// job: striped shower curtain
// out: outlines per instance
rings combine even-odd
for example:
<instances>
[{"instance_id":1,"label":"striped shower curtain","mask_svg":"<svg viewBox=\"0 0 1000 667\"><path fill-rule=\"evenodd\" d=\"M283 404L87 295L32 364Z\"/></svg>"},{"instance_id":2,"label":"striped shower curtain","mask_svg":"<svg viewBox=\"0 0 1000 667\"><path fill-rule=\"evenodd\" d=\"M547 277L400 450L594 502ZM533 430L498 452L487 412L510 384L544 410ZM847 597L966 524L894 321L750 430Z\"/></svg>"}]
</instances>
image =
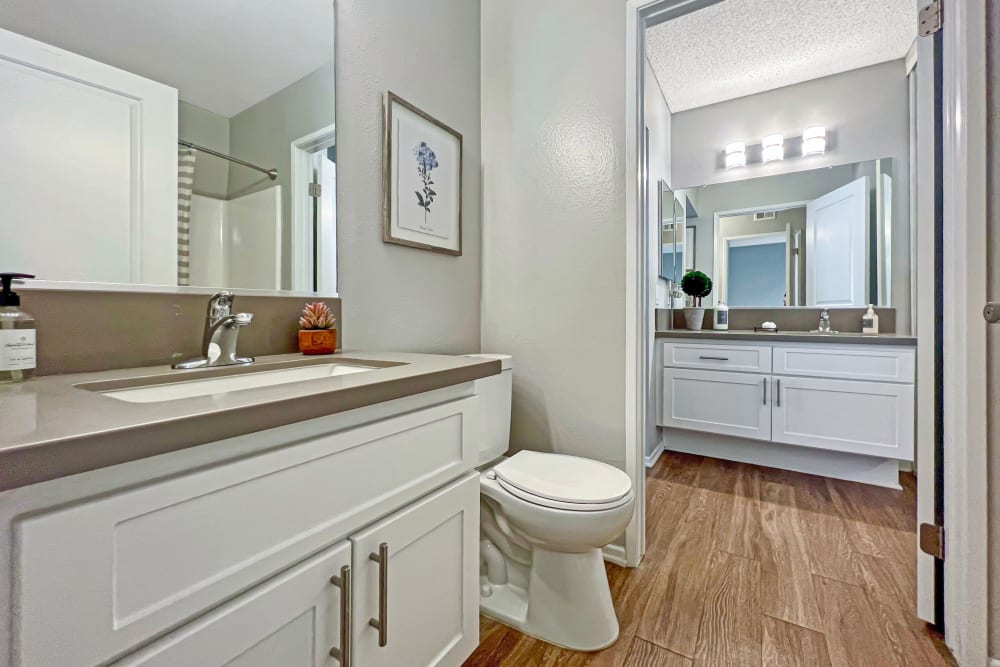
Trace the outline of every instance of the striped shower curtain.
<instances>
[{"instance_id":1,"label":"striped shower curtain","mask_svg":"<svg viewBox=\"0 0 1000 667\"><path fill-rule=\"evenodd\" d=\"M191 209L196 156L197 152L193 149L184 147L178 150L178 216L177 239L177 284L183 286L190 285L190 233Z\"/></svg>"}]
</instances>

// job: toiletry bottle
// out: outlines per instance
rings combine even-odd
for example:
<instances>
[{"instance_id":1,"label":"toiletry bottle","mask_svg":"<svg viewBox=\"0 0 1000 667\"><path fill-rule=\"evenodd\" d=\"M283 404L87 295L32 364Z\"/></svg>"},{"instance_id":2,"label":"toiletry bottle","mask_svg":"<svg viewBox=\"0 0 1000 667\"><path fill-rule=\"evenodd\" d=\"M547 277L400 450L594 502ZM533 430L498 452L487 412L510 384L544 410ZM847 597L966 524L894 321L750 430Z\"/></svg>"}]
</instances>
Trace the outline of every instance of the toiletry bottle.
<instances>
[{"instance_id":1,"label":"toiletry bottle","mask_svg":"<svg viewBox=\"0 0 1000 667\"><path fill-rule=\"evenodd\" d=\"M873 305L869 303L867 312L862 316L862 334L879 334L879 316L874 312Z\"/></svg>"},{"instance_id":2,"label":"toiletry bottle","mask_svg":"<svg viewBox=\"0 0 1000 667\"><path fill-rule=\"evenodd\" d=\"M12 280L16 278L35 278L31 275L15 273L0 273L0 349L0 383L24 381L34 376L36 364L36 329L34 319L20 308L20 296L11 290Z\"/></svg>"},{"instance_id":3,"label":"toiletry bottle","mask_svg":"<svg viewBox=\"0 0 1000 667\"><path fill-rule=\"evenodd\" d=\"M729 330L728 307L725 303L721 302L716 305L714 310L713 321L713 329L718 330Z\"/></svg>"}]
</instances>

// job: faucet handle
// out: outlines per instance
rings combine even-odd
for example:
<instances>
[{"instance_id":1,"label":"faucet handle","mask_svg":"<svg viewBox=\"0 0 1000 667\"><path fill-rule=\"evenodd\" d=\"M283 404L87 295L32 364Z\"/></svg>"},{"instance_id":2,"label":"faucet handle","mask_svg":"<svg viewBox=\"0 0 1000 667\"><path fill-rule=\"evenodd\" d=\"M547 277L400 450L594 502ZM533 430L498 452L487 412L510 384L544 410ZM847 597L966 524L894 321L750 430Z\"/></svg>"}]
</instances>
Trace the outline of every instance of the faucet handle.
<instances>
[{"instance_id":1,"label":"faucet handle","mask_svg":"<svg viewBox=\"0 0 1000 667\"><path fill-rule=\"evenodd\" d=\"M207 315L209 321L213 323L231 314L231 309L235 296L232 291L222 290L211 297L208 304Z\"/></svg>"}]
</instances>

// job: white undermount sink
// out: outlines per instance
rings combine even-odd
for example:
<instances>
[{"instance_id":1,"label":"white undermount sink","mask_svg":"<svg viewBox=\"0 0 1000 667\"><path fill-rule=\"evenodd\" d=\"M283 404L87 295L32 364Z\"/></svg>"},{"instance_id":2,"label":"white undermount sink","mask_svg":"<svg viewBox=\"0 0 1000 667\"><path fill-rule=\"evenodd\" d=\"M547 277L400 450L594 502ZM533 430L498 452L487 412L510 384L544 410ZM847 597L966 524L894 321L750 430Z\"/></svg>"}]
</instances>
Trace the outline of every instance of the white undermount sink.
<instances>
[{"instance_id":1,"label":"white undermount sink","mask_svg":"<svg viewBox=\"0 0 1000 667\"><path fill-rule=\"evenodd\" d=\"M365 372L378 369L376 367L338 363L326 363L284 369L249 371L238 374L173 381L101 391L104 396L131 403L148 403L169 401L217 394L248 389L260 388Z\"/></svg>"}]
</instances>

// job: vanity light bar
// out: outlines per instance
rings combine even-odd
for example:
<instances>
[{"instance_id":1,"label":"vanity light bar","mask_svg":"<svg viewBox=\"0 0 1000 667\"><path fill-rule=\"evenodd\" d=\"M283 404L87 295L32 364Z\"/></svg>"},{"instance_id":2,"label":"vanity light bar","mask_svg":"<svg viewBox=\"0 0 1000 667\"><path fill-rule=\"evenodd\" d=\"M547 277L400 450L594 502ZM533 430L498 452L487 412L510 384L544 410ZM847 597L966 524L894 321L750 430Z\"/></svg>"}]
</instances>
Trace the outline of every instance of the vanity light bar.
<instances>
[{"instance_id":1,"label":"vanity light bar","mask_svg":"<svg viewBox=\"0 0 1000 667\"><path fill-rule=\"evenodd\" d=\"M814 125L805 129L801 137L801 155L804 157L812 155L821 155L826 152L827 144L827 133L825 125ZM761 149L759 161L765 163L784 160L786 156L784 135L780 133L773 133L764 137L760 145ZM738 141L727 144L725 148L725 169L730 169L744 167L750 162L756 162L758 159L748 160L747 143Z\"/></svg>"}]
</instances>

